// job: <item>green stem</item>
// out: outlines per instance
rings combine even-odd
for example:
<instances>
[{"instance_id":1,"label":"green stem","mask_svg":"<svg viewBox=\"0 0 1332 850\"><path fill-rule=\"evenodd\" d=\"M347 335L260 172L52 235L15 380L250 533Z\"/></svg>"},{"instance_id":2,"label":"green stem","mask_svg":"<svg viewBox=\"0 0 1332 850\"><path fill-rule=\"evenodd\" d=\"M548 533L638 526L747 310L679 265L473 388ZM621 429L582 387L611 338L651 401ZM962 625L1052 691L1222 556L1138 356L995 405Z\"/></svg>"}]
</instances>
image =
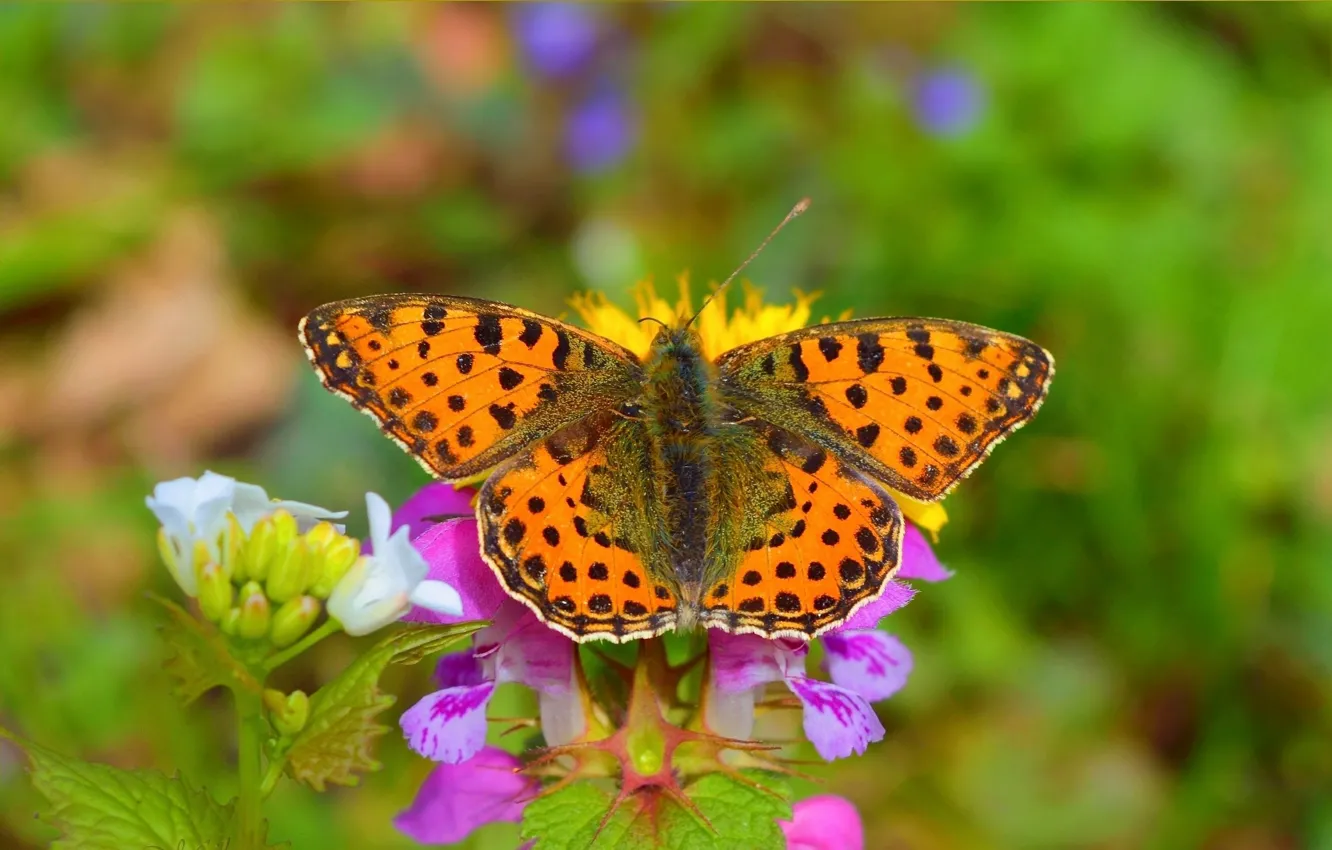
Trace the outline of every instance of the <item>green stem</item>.
<instances>
[{"instance_id":1,"label":"green stem","mask_svg":"<svg viewBox=\"0 0 1332 850\"><path fill-rule=\"evenodd\" d=\"M266 672L270 672L305 651L325 638L341 630L341 625L333 619L328 619L318 628L291 646L271 656L263 662L262 669Z\"/></svg>"},{"instance_id":2,"label":"green stem","mask_svg":"<svg viewBox=\"0 0 1332 850\"><path fill-rule=\"evenodd\" d=\"M282 775L284 759L270 760L267 771L260 786L260 793L262 798L267 799L275 788L278 781Z\"/></svg>"},{"instance_id":3,"label":"green stem","mask_svg":"<svg viewBox=\"0 0 1332 850\"><path fill-rule=\"evenodd\" d=\"M262 755L262 706L260 698L254 694L238 689L234 691L238 723L238 764L239 796L237 805L240 850L265 847L265 833L263 821L261 787Z\"/></svg>"}]
</instances>

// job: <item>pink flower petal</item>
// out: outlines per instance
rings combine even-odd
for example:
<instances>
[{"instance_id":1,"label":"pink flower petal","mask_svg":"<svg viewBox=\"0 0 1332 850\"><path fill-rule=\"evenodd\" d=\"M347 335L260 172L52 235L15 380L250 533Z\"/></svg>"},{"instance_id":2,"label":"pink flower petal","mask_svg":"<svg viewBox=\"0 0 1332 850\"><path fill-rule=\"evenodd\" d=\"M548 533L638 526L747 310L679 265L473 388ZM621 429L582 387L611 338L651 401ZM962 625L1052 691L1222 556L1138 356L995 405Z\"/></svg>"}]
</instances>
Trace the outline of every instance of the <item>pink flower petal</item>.
<instances>
[{"instance_id":1,"label":"pink flower petal","mask_svg":"<svg viewBox=\"0 0 1332 850\"><path fill-rule=\"evenodd\" d=\"M869 743L881 740L886 732L867 701L857 693L832 684L800 676L792 676L785 681L804 705L803 726L806 738L812 743L821 757L828 761L866 752Z\"/></svg>"},{"instance_id":2,"label":"pink flower petal","mask_svg":"<svg viewBox=\"0 0 1332 850\"><path fill-rule=\"evenodd\" d=\"M826 651L824 665L835 684L853 691L871 702L888 698L904 686L912 669L913 659L910 652L897 637L878 631L843 631L825 634L821 640Z\"/></svg>"},{"instance_id":3,"label":"pink flower petal","mask_svg":"<svg viewBox=\"0 0 1332 850\"><path fill-rule=\"evenodd\" d=\"M542 734L547 746L554 747L574 742L584 735L587 729L583 695L571 680L570 685L563 693L542 692L537 696Z\"/></svg>"},{"instance_id":4,"label":"pink flower petal","mask_svg":"<svg viewBox=\"0 0 1332 850\"><path fill-rule=\"evenodd\" d=\"M477 634L477 646L483 647L492 641L499 646L495 676L497 682L518 682L542 693L559 694L567 692L572 684L576 646L573 641L548 627L523 605L510 601L499 609L493 618L494 625Z\"/></svg>"},{"instance_id":5,"label":"pink flower petal","mask_svg":"<svg viewBox=\"0 0 1332 850\"><path fill-rule=\"evenodd\" d=\"M435 525L451 517L474 517L475 513L471 501L475 491L471 489L457 490L453 485L440 482L433 482L424 486L412 496L394 513L392 526L394 530L403 525L409 526L409 538L413 540Z\"/></svg>"},{"instance_id":6,"label":"pink flower petal","mask_svg":"<svg viewBox=\"0 0 1332 850\"><path fill-rule=\"evenodd\" d=\"M949 579L953 574L940 563L931 546L922 533L914 524L906 523L902 542L901 565L896 577L903 579L916 579L933 582Z\"/></svg>"},{"instance_id":7,"label":"pink flower petal","mask_svg":"<svg viewBox=\"0 0 1332 850\"><path fill-rule=\"evenodd\" d=\"M712 684L723 693L736 693L749 690L769 682L779 681L783 678L784 670L777 643L755 635L734 635L714 628L708 632Z\"/></svg>"},{"instance_id":8,"label":"pink flower petal","mask_svg":"<svg viewBox=\"0 0 1332 850\"><path fill-rule=\"evenodd\" d=\"M481 665L473 649L443 655L439 658L435 673L435 680L440 687L446 689L455 687L480 685L486 681Z\"/></svg>"},{"instance_id":9,"label":"pink flower petal","mask_svg":"<svg viewBox=\"0 0 1332 850\"><path fill-rule=\"evenodd\" d=\"M864 850L863 826L857 810L847 799L832 795L820 795L797 802L793 808L793 821L778 821L787 839L787 850Z\"/></svg>"},{"instance_id":10,"label":"pink flower petal","mask_svg":"<svg viewBox=\"0 0 1332 850\"><path fill-rule=\"evenodd\" d=\"M471 758L484 747L487 728L486 708L495 688L493 681L477 685L448 688L426 696L401 716L400 725L410 748L427 758L448 764L458 764Z\"/></svg>"},{"instance_id":11,"label":"pink flower petal","mask_svg":"<svg viewBox=\"0 0 1332 850\"><path fill-rule=\"evenodd\" d=\"M455 520L437 524L412 541L414 546L422 555L429 568L427 579L443 581L455 588L462 595L463 614L457 618L415 606L403 619L410 622L449 623L493 618L501 606L510 601L494 574L481 557L475 520Z\"/></svg>"},{"instance_id":12,"label":"pink flower petal","mask_svg":"<svg viewBox=\"0 0 1332 850\"><path fill-rule=\"evenodd\" d=\"M394 818L394 824L402 833L423 844L453 844L462 841L477 828L495 822L519 822L525 802L538 790L537 780L515 772L521 763L516 757L496 748L488 747L481 750L471 759L458 765L440 764L429 774L410 807Z\"/></svg>"},{"instance_id":13,"label":"pink flower petal","mask_svg":"<svg viewBox=\"0 0 1332 850\"><path fill-rule=\"evenodd\" d=\"M756 701L760 694L759 688L729 692L716 687L709 689L705 699L705 723L709 731L719 736L746 741L752 737L755 721L755 709Z\"/></svg>"},{"instance_id":14,"label":"pink flower petal","mask_svg":"<svg viewBox=\"0 0 1332 850\"><path fill-rule=\"evenodd\" d=\"M904 606L912 599L917 591L906 585L895 581L891 581L886 584L878 598L864 605L839 627L830 631L835 632L847 630L873 630L883 618Z\"/></svg>"}]
</instances>

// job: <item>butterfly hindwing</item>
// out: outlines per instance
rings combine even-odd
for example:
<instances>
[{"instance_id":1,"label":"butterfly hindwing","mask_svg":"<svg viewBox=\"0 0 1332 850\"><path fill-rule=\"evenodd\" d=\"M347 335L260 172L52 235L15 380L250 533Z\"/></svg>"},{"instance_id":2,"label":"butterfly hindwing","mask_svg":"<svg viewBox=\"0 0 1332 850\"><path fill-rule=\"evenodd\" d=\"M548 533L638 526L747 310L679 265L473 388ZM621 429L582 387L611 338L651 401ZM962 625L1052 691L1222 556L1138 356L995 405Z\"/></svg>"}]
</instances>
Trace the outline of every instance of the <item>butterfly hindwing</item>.
<instances>
[{"instance_id":1,"label":"butterfly hindwing","mask_svg":"<svg viewBox=\"0 0 1332 850\"><path fill-rule=\"evenodd\" d=\"M965 323L936 319L890 318L841 322L811 327L745 345L723 354L718 362L724 398L746 414L781 425L837 452L895 489L924 502L939 499L986 457L995 444L1030 420L1042 403L1054 364L1047 351L1020 337Z\"/></svg>"},{"instance_id":2,"label":"butterfly hindwing","mask_svg":"<svg viewBox=\"0 0 1332 850\"><path fill-rule=\"evenodd\" d=\"M657 565L664 554L650 529L659 519L646 499L645 482L651 480L652 461L642 424L607 412L566 427L501 465L483 486L477 505L484 554L511 595L523 601L551 626L577 640L600 639L619 641L651 636L674 627L677 593L668 571Z\"/></svg>"},{"instance_id":3,"label":"butterfly hindwing","mask_svg":"<svg viewBox=\"0 0 1332 850\"><path fill-rule=\"evenodd\" d=\"M593 411L612 408L638 392L643 378L635 356L614 344L553 319L499 303L458 297L407 294L373 296L321 305L301 322L301 335L308 354L326 386L374 417L385 431L436 476L457 481L489 468L528 444Z\"/></svg>"},{"instance_id":4,"label":"butterfly hindwing","mask_svg":"<svg viewBox=\"0 0 1332 850\"><path fill-rule=\"evenodd\" d=\"M890 495L872 479L806 439L777 427L758 422L749 425L762 445L763 485L754 485L746 516L763 515L764 520L735 563L736 569L707 588L703 623L733 632L751 632L769 637L788 636L812 637L842 622L864 603L878 597L899 566L903 521L899 508Z\"/></svg>"}]
</instances>

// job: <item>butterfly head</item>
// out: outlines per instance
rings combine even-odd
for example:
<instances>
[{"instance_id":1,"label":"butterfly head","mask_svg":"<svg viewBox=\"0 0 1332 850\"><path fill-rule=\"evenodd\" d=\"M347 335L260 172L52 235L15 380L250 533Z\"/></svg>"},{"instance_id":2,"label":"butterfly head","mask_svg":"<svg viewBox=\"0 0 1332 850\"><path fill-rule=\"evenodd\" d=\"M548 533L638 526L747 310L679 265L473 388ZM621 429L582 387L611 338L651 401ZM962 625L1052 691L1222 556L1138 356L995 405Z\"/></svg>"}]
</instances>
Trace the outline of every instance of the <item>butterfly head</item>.
<instances>
[{"instance_id":1,"label":"butterfly head","mask_svg":"<svg viewBox=\"0 0 1332 850\"><path fill-rule=\"evenodd\" d=\"M659 325L649 350L648 362L677 362L681 360L695 361L702 357L703 341L699 333L692 326L692 319L672 325L654 319Z\"/></svg>"}]
</instances>

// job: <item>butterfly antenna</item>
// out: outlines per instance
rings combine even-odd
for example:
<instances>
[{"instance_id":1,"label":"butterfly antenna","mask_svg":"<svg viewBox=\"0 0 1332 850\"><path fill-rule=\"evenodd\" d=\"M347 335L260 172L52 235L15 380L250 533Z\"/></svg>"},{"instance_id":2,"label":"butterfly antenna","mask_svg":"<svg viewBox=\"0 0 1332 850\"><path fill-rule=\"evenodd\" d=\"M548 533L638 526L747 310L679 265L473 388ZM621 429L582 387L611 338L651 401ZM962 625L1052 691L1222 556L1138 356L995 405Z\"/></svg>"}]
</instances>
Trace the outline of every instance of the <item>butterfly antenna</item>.
<instances>
[{"instance_id":1,"label":"butterfly antenna","mask_svg":"<svg viewBox=\"0 0 1332 850\"><path fill-rule=\"evenodd\" d=\"M792 220L806 211L811 203L811 199L807 197L800 200L783 219L758 246L745 261L738 266L704 301L700 307L683 327L688 328L712 301L719 294L734 280L736 276L750 264L764 249L775 236Z\"/></svg>"}]
</instances>

